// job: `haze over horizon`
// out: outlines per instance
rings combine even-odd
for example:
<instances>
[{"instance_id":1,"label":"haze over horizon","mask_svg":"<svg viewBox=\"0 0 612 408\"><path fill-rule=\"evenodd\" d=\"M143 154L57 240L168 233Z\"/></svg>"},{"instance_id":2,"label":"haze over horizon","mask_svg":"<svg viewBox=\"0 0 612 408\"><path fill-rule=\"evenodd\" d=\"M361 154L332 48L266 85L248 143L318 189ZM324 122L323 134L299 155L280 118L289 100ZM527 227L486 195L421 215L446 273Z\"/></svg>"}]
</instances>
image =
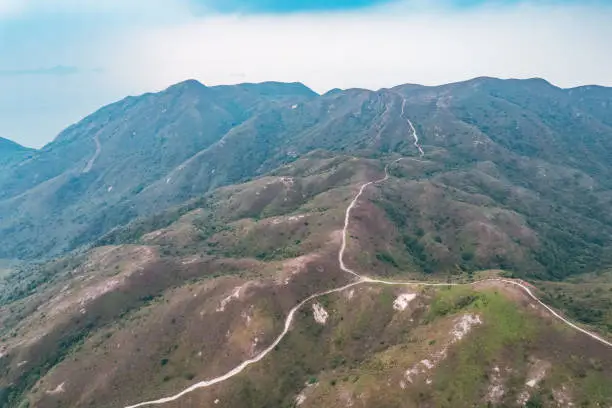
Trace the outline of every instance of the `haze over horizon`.
<instances>
[{"instance_id":1,"label":"haze over horizon","mask_svg":"<svg viewBox=\"0 0 612 408\"><path fill-rule=\"evenodd\" d=\"M341 0L335 2L271 0L245 1L198 0L107 2L64 0L55 1L39 0L30 1L0 0L0 135L28 146L39 147L52 140L61 130L102 106L129 95L161 90L174 83L193 77L206 85L269 81L301 82L320 93L335 88L358 87L376 89L406 83L435 85L483 76L527 78L541 77L561 87L594 84L612 86L612 79L607 69L612 63L609 41L612 36L612 7L604 1L581 2L577 1L473 1L453 0L430 2L419 1Z\"/></svg>"}]
</instances>

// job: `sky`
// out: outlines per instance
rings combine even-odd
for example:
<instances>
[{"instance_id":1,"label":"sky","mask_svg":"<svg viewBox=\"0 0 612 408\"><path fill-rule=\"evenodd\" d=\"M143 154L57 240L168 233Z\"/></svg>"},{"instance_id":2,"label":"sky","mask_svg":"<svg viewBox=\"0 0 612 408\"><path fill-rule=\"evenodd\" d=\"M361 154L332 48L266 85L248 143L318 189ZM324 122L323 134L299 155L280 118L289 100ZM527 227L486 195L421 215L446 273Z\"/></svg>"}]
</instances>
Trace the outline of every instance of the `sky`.
<instances>
[{"instance_id":1,"label":"sky","mask_svg":"<svg viewBox=\"0 0 612 408\"><path fill-rule=\"evenodd\" d=\"M495 0L43 0L0 0L0 135L28 146L39 147L51 141L61 130L103 106L126 96L161 90L176 82L194 78L207 85L273 80L290 82L299 81L321 93L334 88L357 87L375 89L406 83L433 85L464 80L479 76L514 78L542 77L559 86L570 87L587 84L612 85L612 0Z\"/></svg>"}]
</instances>

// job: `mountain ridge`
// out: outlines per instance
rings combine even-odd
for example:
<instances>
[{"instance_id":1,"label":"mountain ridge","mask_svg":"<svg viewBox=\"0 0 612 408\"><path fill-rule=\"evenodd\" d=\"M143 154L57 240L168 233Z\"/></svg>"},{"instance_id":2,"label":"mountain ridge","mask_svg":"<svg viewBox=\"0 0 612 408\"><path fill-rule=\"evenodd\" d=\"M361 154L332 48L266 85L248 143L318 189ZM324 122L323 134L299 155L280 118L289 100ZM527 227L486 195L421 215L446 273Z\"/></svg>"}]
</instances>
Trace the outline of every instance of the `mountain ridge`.
<instances>
[{"instance_id":1,"label":"mountain ridge","mask_svg":"<svg viewBox=\"0 0 612 408\"><path fill-rule=\"evenodd\" d=\"M196 79L188 79L172 85L158 92L146 92L141 94L128 96L119 101L108 104L101 108L100 110L126 99L137 98L167 91L171 88L184 83L190 83L207 88L220 88L236 86L253 86L269 84L295 85L305 88L314 94L321 96L332 93L354 89L355 90L364 90L374 92L389 90L399 89L403 87L430 88L437 88L454 85L465 84L474 81L482 80L505 81L543 81L555 88L567 91L591 91L596 90L605 91L609 91L612 87L603 85L593 84L587 84L568 87L562 87L554 84L541 77L525 78L501 78L489 76L481 76L445 84L427 85L412 83L406 83L394 86L390 88L383 87L378 89L364 88L359 87L342 89L340 88L334 88L320 94L300 82L284 82L274 81L252 82L238 83L234 85L220 85L208 86ZM26 148L34 151L43 149L43 148L54 141L52 140L39 149L31 148ZM3 138L14 143L18 143L13 141L9 138ZM75 124L67 126L67 129L75 125Z\"/></svg>"},{"instance_id":2,"label":"mountain ridge","mask_svg":"<svg viewBox=\"0 0 612 408\"><path fill-rule=\"evenodd\" d=\"M35 151L35 150L21 145L9 139L4 138L0 137L0 166L4 166L25 160L31 156Z\"/></svg>"}]
</instances>

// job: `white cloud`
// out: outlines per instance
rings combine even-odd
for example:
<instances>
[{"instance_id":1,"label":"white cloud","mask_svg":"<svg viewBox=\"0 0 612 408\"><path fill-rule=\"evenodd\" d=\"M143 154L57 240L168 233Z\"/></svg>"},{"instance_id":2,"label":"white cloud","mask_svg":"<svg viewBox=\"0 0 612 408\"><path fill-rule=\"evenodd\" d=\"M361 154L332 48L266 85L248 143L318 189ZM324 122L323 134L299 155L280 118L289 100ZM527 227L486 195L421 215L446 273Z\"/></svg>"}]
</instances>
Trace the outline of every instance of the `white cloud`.
<instances>
[{"instance_id":1,"label":"white cloud","mask_svg":"<svg viewBox=\"0 0 612 408\"><path fill-rule=\"evenodd\" d=\"M18 0L0 0L0 16L11 15L19 12L23 9L23 5L22 1Z\"/></svg>"},{"instance_id":2,"label":"white cloud","mask_svg":"<svg viewBox=\"0 0 612 408\"><path fill-rule=\"evenodd\" d=\"M378 88L408 82L438 84L483 75L507 77L544 77L565 87L585 83L612 84L608 69L612 63L612 47L608 41L612 36L612 13L610 9L598 7L556 6L541 7L524 5L515 7L483 8L466 11L417 11L397 5L359 12L324 14L302 14L287 16L216 16L192 20L180 24L136 32L124 45L117 59L116 74L128 83L138 83L145 88L158 88L189 77L197 78L208 84L271 80L302 81L320 91L336 87L359 87Z\"/></svg>"}]
</instances>

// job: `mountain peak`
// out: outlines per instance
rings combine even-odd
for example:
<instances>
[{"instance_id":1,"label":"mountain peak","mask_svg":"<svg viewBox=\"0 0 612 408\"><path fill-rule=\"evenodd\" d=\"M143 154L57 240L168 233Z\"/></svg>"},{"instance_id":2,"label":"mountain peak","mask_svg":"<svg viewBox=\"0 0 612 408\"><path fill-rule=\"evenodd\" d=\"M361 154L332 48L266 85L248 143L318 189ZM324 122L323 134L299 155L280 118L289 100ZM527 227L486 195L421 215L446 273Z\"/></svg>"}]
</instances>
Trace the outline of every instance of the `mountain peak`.
<instances>
[{"instance_id":1,"label":"mountain peak","mask_svg":"<svg viewBox=\"0 0 612 408\"><path fill-rule=\"evenodd\" d=\"M288 82L266 81L259 83L243 83L236 85L237 87L249 90L257 91L259 93L263 95L294 95L313 96L317 96L318 94L307 86L300 82Z\"/></svg>"},{"instance_id":2,"label":"mountain peak","mask_svg":"<svg viewBox=\"0 0 612 408\"><path fill-rule=\"evenodd\" d=\"M525 86L542 89L546 88L550 89L551 88L558 88L548 81L542 78L536 77L531 78L519 79L511 79L507 81L510 82L519 83Z\"/></svg>"},{"instance_id":3,"label":"mountain peak","mask_svg":"<svg viewBox=\"0 0 612 408\"><path fill-rule=\"evenodd\" d=\"M165 90L170 91L177 91L181 92L189 90L200 90L207 89L206 85L202 84L202 83L195 79L188 79L181 82L172 85Z\"/></svg>"},{"instance_id":4,"label":"mountain peak","mask_svg":"<svg viewBox=\"0 0 612 408\"><path fill-rule=\"evenodd\" d=\"M335 88L331 89L324 94L322 95L325 96L329 96L341 93L342 91L342 89L338 88Z\"/></svg>"},{"instance_id":5,"label":"mountain peak","mask_svg":"<svg viewBox=\"0 0 612 408\"><path fill-rule=\"evenodd\" d=\"M30 150L30 149L15 142L11 140L1 137L0 138L0 150L5 151L23 151Z\"/></svg>"},{"instance_id":6,"label":"mountain peak","mask_svg":"<svg viewBox=\"0 0 612 408\"><path fill-rule=\"evenodd\" d=\"M0 137L0 165L5 165L9 163L13 163L23 159L29 157L31 152L34 152L34 149L28 148L8 139Z\"/></svg>"}]
</instances>

